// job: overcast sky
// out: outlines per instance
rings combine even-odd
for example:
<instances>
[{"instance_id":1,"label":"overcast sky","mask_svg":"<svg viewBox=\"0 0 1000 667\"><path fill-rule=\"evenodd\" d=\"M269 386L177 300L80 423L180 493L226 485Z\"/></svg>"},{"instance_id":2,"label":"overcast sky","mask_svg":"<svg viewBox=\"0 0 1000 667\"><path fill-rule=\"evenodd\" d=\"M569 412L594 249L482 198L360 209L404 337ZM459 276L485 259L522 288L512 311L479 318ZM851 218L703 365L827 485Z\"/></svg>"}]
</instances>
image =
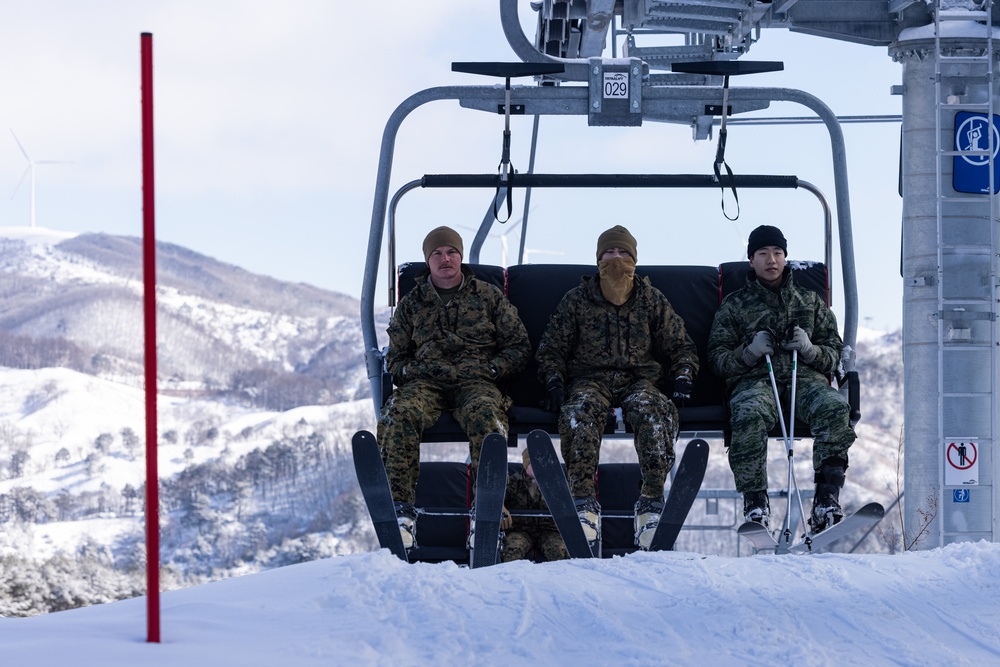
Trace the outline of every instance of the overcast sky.
<instances>
[{"instance_id":1,"label":"overcast sky","mask_svg":"<svg viewBox=\"0 0 1000 667\"><path fill-rule=\"evenodd\" d=\"M30 219L30 182L18 184L28 164L11 133L12 129L32 160L63 162L36 165L36 224L64 231L141 235L140 32L153 33L157 237L251 270L360 296L381 133L392 110L409 95L432 86L495 83L449 71L452 61L515 59L500 30L498 3L443 0L419 4L397 0L346 5L319 0L257 1L39 0L28 3L0 0L0 226L27 225ZM735 223L722 216L719 191L639 193L613 190L588 197L575 190L534 194L527 248L561 255L530 260L593 263L597 234L614 223L628 223L639 240L639 263L711 264L740 258L747 233L763 221L785 229L791 258L821 259L820 208L810 193L798 191L740 192L741 214ZM894 329L900 325L902 288L899 276L900 200L896 192L899 124L845 125L863 326ZM735 78L731 85L798 88L819 97L838 115L899 114L900 98L889 95L902 73L883 48L842 43L767 29L748 57L785 62L784 72ZM638 129L588 128L583 118L547 118L541 124L536 172L711 173L716 140L694 142L689 127L648 122ZM398 136L392 189L425 173L495 173L500 154L503 119L438 101L410 115ZM736 174L791 174L816 185L834 201L829 135L823 125L765 127L731 126L726 159ZM468 245L489 201L490 193L454 195L418 191L400 204L398 244L401 258L417 259L422 236L437 223L460 227ZM530 120L517 117L512 124L514 166L527 169ZM804 107L780 102L759 115L811 115ZM493 238L481 261L500 264L500 240ZM533 37L533 14L524 0L521 19ZM516 249L519 230L510 230L506 240ZM383 284L375 301L386 303Z\"/></svg>"}]
</instances>

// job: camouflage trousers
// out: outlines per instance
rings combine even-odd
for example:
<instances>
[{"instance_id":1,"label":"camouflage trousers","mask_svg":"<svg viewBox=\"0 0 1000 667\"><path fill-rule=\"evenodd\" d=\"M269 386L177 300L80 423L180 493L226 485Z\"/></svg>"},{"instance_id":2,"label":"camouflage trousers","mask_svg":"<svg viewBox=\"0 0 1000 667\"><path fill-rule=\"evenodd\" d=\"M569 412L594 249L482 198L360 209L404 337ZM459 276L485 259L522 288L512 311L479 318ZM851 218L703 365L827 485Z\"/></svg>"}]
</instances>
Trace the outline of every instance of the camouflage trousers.
<instances>
[{"instance_id":1,"label":"camouflage trousers","mask_svg":"<svg viewBox=\"0 0 1000 667\"><path fill-rule=\"evenodd\" d=\"M667 474L674 464L674 443L677 437L679 420L677 409L671 401L648 380L631 381L612 372L604 383L588 379L575 380L570 384L568 397L561 411L558 425L562 451L573 497L596 496L595 476L599 461L599 452L608 415L613 406L621 406L625 421L632 426L642 481L641 494L651 497L662 497Z\"/></svg>"},{"instance_id":2,"label":"camouflage trousers","mask_svg":"<svg viewBox=\"0 0 1000 667\"><path fill-rule=\"evenodd\" d=\"M767 452L768 432L779 423L773 389L768 378L742 381L735 386L730 398L732 438L728 456L737 491L744 493L767 489ZM797 378L795 416L796 420L808 424L813 438L813 466L817 471L825 459L836 455L848 461L848 450L857 437L849 421L850 407L845 397L823 378L801 375ZM778 386L785 419L789 417L787 405L790 399L790 386Z\"/></svg>"},{"instance_id":3,"label":"camouflage trousers","mask_svg":"<svg viewBox=\"0 0 1000 667\"><path fill-rule=\"evenodd\" d=\"M483 441L488 434L496 432L506 436L508 431L507 411L511 403L492 382L472 380L453 385L446 385L420 380L415 380L395 389L381 411L377 427L377 437L394 500L415 503L415 489L419 473L419 449L423 430L433 425L444 410L449 410L469 438L473 490Z\"/></svg>"},{"instance_id":4,"label":"camouflage trousers","mask_svg":"<svg viewBox=\"0 0 1000 667\"><path fill-rule=\"evenodd\" d=\"M534 546L546 561L569 559L569 555L562 538L558 531L553 529L531 530L521 530L515 529L504 534L503 546L501 554L502 563L528 558Z\"/></svg>"}]
</instances>

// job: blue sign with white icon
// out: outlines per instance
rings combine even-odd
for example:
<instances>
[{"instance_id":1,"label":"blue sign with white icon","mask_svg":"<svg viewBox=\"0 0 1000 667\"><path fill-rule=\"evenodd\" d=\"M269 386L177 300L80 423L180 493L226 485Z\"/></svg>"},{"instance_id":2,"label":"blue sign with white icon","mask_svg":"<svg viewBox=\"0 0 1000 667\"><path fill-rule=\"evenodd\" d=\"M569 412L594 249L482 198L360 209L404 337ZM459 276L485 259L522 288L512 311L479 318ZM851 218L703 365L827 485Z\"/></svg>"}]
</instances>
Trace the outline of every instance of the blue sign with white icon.
<instances>
[{"instance_id":1,"label":"blue sign with white icon","mask_svg":"<svg viewBox=\"0 0 1000 667\"><path fill-rule=\"evenodd\" d=\"M958 192L983 194L989 192L991 153L995 161L1000 144L1000 116L994 114L992 126L987 120L987 114L968 112L957 112L955 120L955 136L954 149L958 151L969 152L969 155L956 155L953 159L953 188ZM1000 164L994 164L992 193L1000 193ZM990 140L990 130L992 130L992 144Z\"/></svg>"}]
</instances>

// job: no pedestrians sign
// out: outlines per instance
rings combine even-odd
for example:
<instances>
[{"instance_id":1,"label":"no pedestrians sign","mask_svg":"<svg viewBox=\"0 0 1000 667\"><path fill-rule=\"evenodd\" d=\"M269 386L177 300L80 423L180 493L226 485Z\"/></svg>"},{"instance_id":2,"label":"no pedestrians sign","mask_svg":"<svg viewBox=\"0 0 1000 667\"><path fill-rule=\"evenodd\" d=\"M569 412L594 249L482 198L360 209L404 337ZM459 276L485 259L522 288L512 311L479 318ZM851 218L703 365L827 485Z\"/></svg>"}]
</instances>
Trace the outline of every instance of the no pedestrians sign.
<instances>
[{"instance_id":1,"label":"no pedestrians sign","mask_svg":"<svg viewBox=\"0 0 1000 667\"><path fill-rule=\"evenodd\" d=\"M944 486L970 486L979 484L978 465L978 444L975 439L961 438L951 438L944 441L945 471Z\"/></svg>"}]
</instances>

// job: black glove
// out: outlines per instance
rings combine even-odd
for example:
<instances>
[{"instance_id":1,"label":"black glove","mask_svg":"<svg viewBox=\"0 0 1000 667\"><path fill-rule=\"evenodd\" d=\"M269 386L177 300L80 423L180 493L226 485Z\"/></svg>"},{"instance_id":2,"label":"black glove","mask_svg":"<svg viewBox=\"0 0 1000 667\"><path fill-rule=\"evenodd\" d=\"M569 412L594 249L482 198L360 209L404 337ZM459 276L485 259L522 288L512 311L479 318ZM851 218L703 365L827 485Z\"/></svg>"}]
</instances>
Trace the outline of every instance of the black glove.
<instances>
[{"instance_id":1,"label":"black glove","mask_svg":"<svg viewBox=\"0 0 1000 667\"><path fill-rule=\"evenodd\" d=\"M563 405L565 400L565 389L563 381L558 378L553 378L546 384L546 410L558 413Z\"/></svg>"},{"instance_id":2,"label":"black glove","mask_svg":"<svg viewBox=\"0 0 1000 667\"><path fill-rule=\"evenodd\" d=\"M693 387L693 382L690 376L686 374L676 376L674 383L672 398L675 405L682 406L691 398Z\"/></svg>"},{"instance_id":3,"label":"black glove","mask_svg":"<svg viewBox=\"0 0 1000 667\"><path fill-rule=\"evenodd\" d=\"M786 350L797 350L799 357L804 363L808 364L815 360L818 354L818 349L811 342L806 332L798 326L794 325L789 332L787 342L782 346Z\"/></svg>"},{"instance_id":4,"label":"black glove","mask_svg":"<svg viewBox=\"0 0 1000 667\"><path fill-rule=\"evenodd\" d=\"M766 355L774 354L774 339L773 334L769 331L763 330L757 332L751 341L744 349L742 353L742 362L748 366L754 366Z\"/></svg>"}]
</instances>

